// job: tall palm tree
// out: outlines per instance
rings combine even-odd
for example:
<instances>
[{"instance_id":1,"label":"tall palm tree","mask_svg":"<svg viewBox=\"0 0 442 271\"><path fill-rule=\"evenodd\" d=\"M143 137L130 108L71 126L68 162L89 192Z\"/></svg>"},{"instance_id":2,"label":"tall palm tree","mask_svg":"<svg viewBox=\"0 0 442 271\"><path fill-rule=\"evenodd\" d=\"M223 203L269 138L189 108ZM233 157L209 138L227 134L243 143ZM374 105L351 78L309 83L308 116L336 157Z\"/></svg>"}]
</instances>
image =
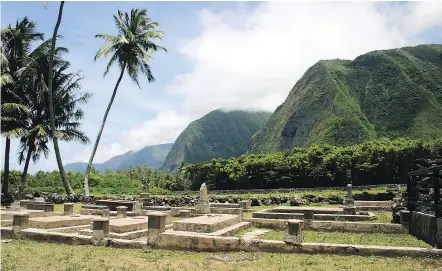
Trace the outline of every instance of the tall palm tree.
<instances>
[{"instance_id":1,"label":"tall palm tree","mask_svg":"<svg viewBox=\"0 0 442 271\"><path fill-rule=\"evenodd\" d=\"M49 57L49 63L48 86L48 104L50 120L50 126L52 131L56 131L54 111L52 78L53 76L53 64L56 45L56 40L58 31L61 21L63 10L64 5L64 1L61 1L59 11L57 22L53 33L52 40L51 49ZM69 183L67 177L66 173L63 166L57 137L52 138L57 163L59 170L62 182L67 194L73 196L74 192Z\"/></svg>"},{"instance_id":2,"label":"tall palm tree","mask_svg":"<svg viewBox=\"0 0 442 271\"><path fill-rule=\"evenodd\" d=\"M9 164L10 142L11 138L23 135L22 123L20 116L26 112L26 108L21 102L22 93L20 88L18 87L20 79L17 75L17 71L28 61L28 56L31 50L32 41L43 40L43 34L36 31L36 23L29 20L26 16L20 21L17 20L15 27L9 25L1 30L1 77L1 134L6 137L4 172L2 186L2 192L4 196L8 196L9 174Z\"/></svg>"},{"instance_id":3,"label":"tall palm tree","mask_svg":"<svg viewBox=\"0 0 442 271\"><path fill-rule=\"evenodd\" d=\"M82 78L77 74L67 73L70 63L62 59L62 54L68 51L64 48L56 48L53 63L53 75L52 80L54 104L54 113L56 129L54 133L50 125L50 119L47 105L49 68L49 58L51 41L47 41L35 50L31 56L32 61L25 68L20 71L24 78L25 98L25 103L29 109L26 117L26 128L27 134L21 138L21 143L19 149L19 163L25 162L20 188L20 197L22 197L26 181L27 173L31 157L34 163L38 161L42 153L46 158L49 153L49 149L47 145L48 141L55 138L67 141L76 140L87 144L89 140L85 134L79 129L81 125L78 121L83 118L83 111L78 107L79 103L86 103L90 96L89 92L77 95L76 91L80 88L80 82Z\"/></svg>"},{"instance_id":4,"label":"tall palm tree","mask_svg":"<svg viewBox=\"0 0 442 271\"><path fill-rule=\"evenodd\" d=\"M104 115L91 155L87 168L84 180L84 185L85 195L89 196L89 175L107 117L117 92L120 83L126 70L131 80L139 86L138 76L140 72L146 76L149 82L153 82L154 80L149 63L151 59L151 53L160 50L168 51L165 48L154 43L155 39L162 39L164 33L157 30L159 23L152 21L147 15L146 9L139 10L137 9L132 9L130 14L118 10L118 14L113 16L116 27L118 31L118 35L99 34L94 37L105 39L105 42L98 51L94 59L96 60L102 57L111 56L103 76L107 75L111 66L116 63L120 69L120 74L112 94L111 98Z\"/></svg>"}]
</instances>

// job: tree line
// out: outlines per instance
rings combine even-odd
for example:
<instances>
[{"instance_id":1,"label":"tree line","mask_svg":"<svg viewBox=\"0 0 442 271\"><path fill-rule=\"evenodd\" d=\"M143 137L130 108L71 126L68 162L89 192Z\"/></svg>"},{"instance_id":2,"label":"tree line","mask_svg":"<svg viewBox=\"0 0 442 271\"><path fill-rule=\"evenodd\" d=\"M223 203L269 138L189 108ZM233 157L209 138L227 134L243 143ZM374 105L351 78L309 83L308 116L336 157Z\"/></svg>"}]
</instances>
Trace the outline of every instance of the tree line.
<instances>
[{"instance_id":1,"label":"tree line","mask_svg":"<svg viewBox=\"0 0 442 271\"><path fill-rule=\"evenodd\" d=\"M31 160L35 163L43 156L47 158L50 151L48 143L52 140L61 182L67 195L72 195L78 187L74 176L64 171L58 140L69 141L75 140L84 143L90 143L89 137L81 130L81 121L85 115L79 105L87 102L92 93L80 93L82 77L79 72L69 73L70 62L65 59L68 49L56 46L56 41L62 37L57 34L61 24L65 2L61 0L52 38L45 40L43 33L37 31L36 23L26 17L17 21L15 25L10 24L1 30L1 133L5 138L5 150L4 169L2 175L2 195L7 197L9 193L10 176L9 163L11 139L17 139L21 142L18 151L18 163L24 164L20 179L18 198L23 196L29 175L27 173ZM146 10L132 9L130 13L119 11L112 17L117 29L118 35L100 34L94 36L105 41L96 54L94 60L110 56L104 75L105 77L112 66L116 65L121 71L105 113L91 154L86 172L83 176L83 188L85 195L89 195L89 178L93 161L108 115L124 73L127 73L131 80L139 86L139 74L143 75L152 83L155 79L149 65L153 52L166 49L153 41L163 38L163 32L158 31L159 23L151 21Z\"/></svg>"},{"instance_id":2,"label":"tree line","mask_svg":"<svg viewBox=\"0 0 442 271\"><path fill-rule=\"evenodd\" d=\"M346 185L346 171L351 169L353 185L369 185L407 182L407 174L411 169L414 160L422 158L433 159L442 156L442 138L431 141L413 140L401 138L398 139L381 139L369 141L364 143L346 146L315 145L305 148L296 147L288 152L283 152L267 154L251 154L243 155L237 158L221 159L212 159L211 161L194 164L182 165L180 169L181 174L187 179L192 190L197 190L204 181L210 189L222 190L243 189L305 188L310 187L334 187Z\"/></svg>"},{"instance_id":3,"label":"tree line","mask_svg":"<svg viewBox=\"0 0 442 271\"><path fill-rule=\"evenodd\" d=\"M143 177L146 177L148 184L150 193L159 194L166 194L170 191L181 191L188 187L181 175L176 173L169 173L151 169L144 166L138 166L132 169L113 171L100 172L93 168L91 169L89 181L90 181L90 191L95 194L134 195L139 194L142 188ZM27 186L23 192L25 196L30 194L35 195L43 192L65 194L65 190L61 183L59 171L55 170L50 172L39 171L32 175L27 173ZM85 173L68 171L66 174L75 193L83 194L83 182ZM11 194L18 194L22 172L14 170L10 171L10 188Z\"/></svg>"}]
</instances>

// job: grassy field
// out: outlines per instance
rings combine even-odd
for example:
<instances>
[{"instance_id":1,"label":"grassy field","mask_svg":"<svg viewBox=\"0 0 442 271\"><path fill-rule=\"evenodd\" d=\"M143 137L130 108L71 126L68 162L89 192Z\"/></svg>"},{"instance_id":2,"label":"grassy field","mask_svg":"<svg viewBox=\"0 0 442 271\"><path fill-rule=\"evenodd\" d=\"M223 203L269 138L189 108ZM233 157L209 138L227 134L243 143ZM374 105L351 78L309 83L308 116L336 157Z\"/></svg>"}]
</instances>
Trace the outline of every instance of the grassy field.
<instances>
[{"instance_id":1,"label":"grassy field","mask_svg":"<svg viewBox=\"0 0 442 271\"><path fill-rule=\"evenodd\" d=\"M375 271L394 270L412 271L427 270L442 270L442 264L441 259L427 258L412 258L404 257L398 258L374 257L294 254L260 253L247 253L243 252L227 253L218 253L174 251L147 249L119 249L106 247L74 246L14 240L8 243L3 243L1 251L2 265L2 270L43 270L47 271L58 270L64 271L73 270L166 270L220 270L224 271L231 270L310 270L371 270Z\"/></svg>"},{"instance_id":2,"label":"grassy field","mask_svg":"<svg viewBox=\"0 0 442 271\"><path fill-rule=\"evenodd\" d=\"M431 246L411 235L405 234L392 234L380 233L376 234L366 233L354 233L332 232L325 232L303 231L304 242L319 243L328 243L351 244L368 245L389 246L412 247L432 248ZM272 230L259 237L260 239L273 240L284 240L285 232Z\"/></svg>"}]
</instances>

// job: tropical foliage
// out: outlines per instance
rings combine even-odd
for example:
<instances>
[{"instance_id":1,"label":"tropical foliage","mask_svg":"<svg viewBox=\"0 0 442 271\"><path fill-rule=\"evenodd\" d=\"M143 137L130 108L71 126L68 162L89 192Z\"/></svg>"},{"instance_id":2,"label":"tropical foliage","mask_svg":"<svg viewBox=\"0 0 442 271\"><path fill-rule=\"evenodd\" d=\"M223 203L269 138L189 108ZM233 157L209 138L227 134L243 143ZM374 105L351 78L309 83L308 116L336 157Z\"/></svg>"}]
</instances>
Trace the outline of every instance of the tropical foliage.
<instances>
[{"instance_id":1,"label":"tropical foliage","mask_svg":"<svg viewBox=\"0 0 442 271\"><path fill-rule=\"evenodd\" d=\"M237 158L223 159L213 159L207 162L182 166L181 173L189 180L191 189L197 189L204 181L212 189L260 189L306 187L320 187L343 186L346 181L346 170L352 170L353 185L380 184L406 182L407 175L415 159L426 158L442 157L442 138L432 141L411 140L402 138L393 140L383 139L370 141L360 144L347 146L313 145L307 148L295 148L286 153L256 154L243 155Z\"/></svg>"},{"instance_id":2,"label":"tropical foliage","mask_svg":"<svg viewBox=\"0 0 442 271\"><path fill-rule=\"evenodd\" d=\"M160 171L150 169L144 166L135 167L137 168L115 171L108 171L101 173L92 168L90 176L90 186L92 194L123 194L138 195L142 190L142 183L143 177L146 177L149 183L149 192L166 194L170 191L180 191L184 190L186 186L184 179L178 174L167 173ZM40 171L33 175L27 174L28 183L24 193L31 194L38 192L65 193L64 187L61 184L61 180L59 172L55 170L51 172L46 172ZM67 171L67 176L73 189L78 193L83 192L83 185L84 173ZM22 172L13 170L10 174L11 191L18 191Z\"/></svg>"},{"instance_id":3,"label":"tropical foliage","mask_svg":"<svg viewBox=\"0 0 442 271\"><path fill-rule=\"evenodd\" d=\"M43 34L36 32L35 23L26 18L17 22L15 28L10 25L3 29L1 33L2 43L2 58L5 62L2 66L2 134L6 137L5 160L5 168L2 180L2 194L8 194L10 137L20 137L18 156L19 163L24 163L24 169L21 178L21 193L26 185L27 172L30 161L37 162L43 154L46 158L49 153L48 142L56 138L67 141L77 140L86 144L90 139L80 130L81 125L80 121L83 117L83 111L79 108L79 104L86 102L91 95L87 93L79 94L81 77L76 73L69 73L70 63L62 58L69 51L65 48L59 47L54 50L54 56L51 57L51 50L52 40L44 41L36 46L35 41L43 39ZM55 130L51 128L48 106L49 82L51 82L54 105L54 117ZM52 77L48 74L52 65ZM31 50L32 46L37 48Z\"/></svg>"}]
</instances>

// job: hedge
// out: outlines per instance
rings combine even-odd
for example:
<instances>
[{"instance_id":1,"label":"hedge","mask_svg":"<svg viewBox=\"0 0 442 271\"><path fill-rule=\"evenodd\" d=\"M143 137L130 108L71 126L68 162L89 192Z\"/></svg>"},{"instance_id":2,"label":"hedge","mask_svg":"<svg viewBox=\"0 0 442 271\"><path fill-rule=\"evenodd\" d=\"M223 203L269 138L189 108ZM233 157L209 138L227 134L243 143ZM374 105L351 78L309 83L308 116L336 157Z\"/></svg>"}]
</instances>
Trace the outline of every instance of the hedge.
<instances>
[{"instance_id":1,"label":"hedge","mask_svg":"<svg viewBox=\"0 0 442 271\"><path fill-rule=\"evenodd\" d=\"M191 190L197 190L204 181L210 190L256 189L297 188L345 186L346 181L346 171L351 169L354 186L402 183L407 183L407 174L410 170L414 160L420 158L433 159L442 156L442 137L432 141L412 140L403 138L395 139L381 139L369 141L364 143L346 146L315 145L305 148L296 147L292 151L267 154L246 154L237 158L221 159L212 159L211 161L193 164L183 165L179 170L190 183Z\"/></svg>"}]
</instances>

